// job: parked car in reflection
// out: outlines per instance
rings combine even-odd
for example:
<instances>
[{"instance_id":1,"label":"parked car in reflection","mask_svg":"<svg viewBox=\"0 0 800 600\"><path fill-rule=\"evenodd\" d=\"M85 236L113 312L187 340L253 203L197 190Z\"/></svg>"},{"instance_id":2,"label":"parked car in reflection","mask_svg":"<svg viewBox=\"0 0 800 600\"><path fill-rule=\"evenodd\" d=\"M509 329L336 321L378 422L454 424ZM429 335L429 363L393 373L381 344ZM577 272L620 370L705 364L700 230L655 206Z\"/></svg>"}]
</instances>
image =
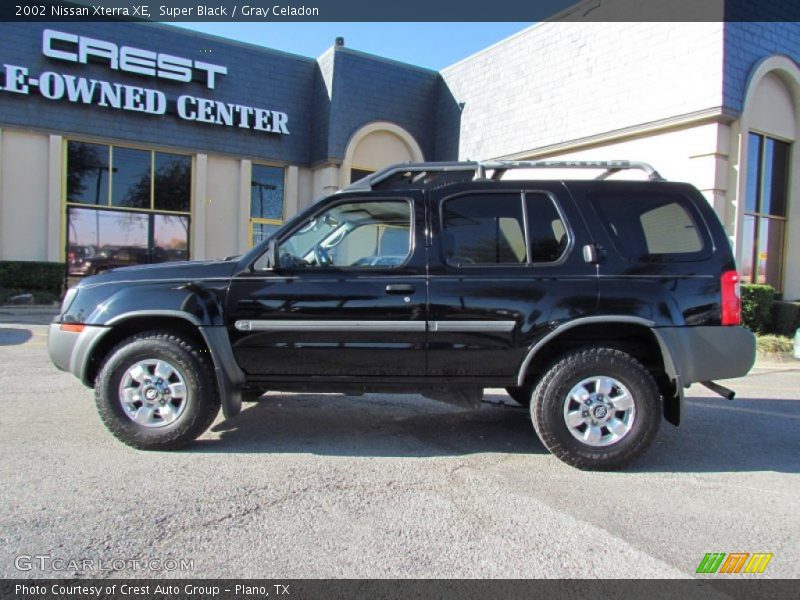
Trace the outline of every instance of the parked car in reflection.
<instances>
[{"instance_id":1,"label":"parked car in reflection","mask_svg":"<svg viewBox=\"0 0 800 600\"><path fill-rule=\"evenodd\" d=\"M71 246L68 255L68 275L73 276L79 276L94 275L118 267L138 265L149 263L147 248L134 246L115 246L107 245L99 248L95 246Z\"/></svg>"}]
</instances>

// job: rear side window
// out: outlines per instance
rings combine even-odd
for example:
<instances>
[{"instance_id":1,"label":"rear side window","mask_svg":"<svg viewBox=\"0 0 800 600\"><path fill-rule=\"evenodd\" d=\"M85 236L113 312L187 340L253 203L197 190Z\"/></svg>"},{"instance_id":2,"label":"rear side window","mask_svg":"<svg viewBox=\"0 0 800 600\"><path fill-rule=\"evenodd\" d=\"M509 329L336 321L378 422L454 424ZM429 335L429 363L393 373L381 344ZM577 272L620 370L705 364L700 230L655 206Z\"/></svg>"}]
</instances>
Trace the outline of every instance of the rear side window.
<instances>
[{"instance_id":1,"label":"rear side window","mask_svg":"<svg viewBox=\"0 0 800 600\"><path fill-rule=\"evenodd\" d=\"M700 223L700 219L689 200L679 195L633 192L593 193L591 199L616 247L627 258L638 260L692 260L706 257L709 250L709 243Z\"/></svg>"},{"instance_id":2,"label":"rear side window","mask_svg":"<svg viewBox=\"0 0 800 600\"><path fill-rule=\"evenodd\" d=\"M445 261L452 266L462 266L496 264L523 264L527 262L527 258L521 197L519 193L512 194L481 194L460 196L446 200L442 210L443 232L442 242Z\"/></svg>"}]
</instances>

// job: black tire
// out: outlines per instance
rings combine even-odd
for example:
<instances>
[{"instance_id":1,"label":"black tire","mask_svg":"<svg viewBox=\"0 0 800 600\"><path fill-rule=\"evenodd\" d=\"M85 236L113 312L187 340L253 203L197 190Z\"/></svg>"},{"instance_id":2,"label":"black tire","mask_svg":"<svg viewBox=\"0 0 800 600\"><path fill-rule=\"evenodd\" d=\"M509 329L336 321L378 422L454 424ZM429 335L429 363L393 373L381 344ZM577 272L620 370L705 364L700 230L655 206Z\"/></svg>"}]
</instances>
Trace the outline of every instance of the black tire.
<instances>
[{"instance_id":1,"label":"black tire","mask_svg":"<svg viewBox=\"0 0 800 600\"><path fill-rule=\"evenodd\" d=\"M511 398L523 407L527 408L530 406L532 393L533 390L530 387L524 386L522 387L509 387L505 388L506 391Z\"/></svg>"},{"instance_id":2,"label":"black tire","mask_svg":"<svg viewBox=\"0 0 800 600\"><path fill-rule=\"evenodd\" d=\"M652 376L636 359L621 351L609 348L586 348L571 353L563 357L550 367L532 393L531 414L535 430L545 447L555 456L567 464L583 470L614 470L622 468L641 455L649 446L657 434L663 412L660 393ZM625 386L633 399L635 414L629 429L621 438L605 446L591 445L574 437L566 423L565 403L572 388L585 380L597 376L611 377ZM600 428L609 435L611 430Z\"/></svg>"},{"instance_id":3,"label":"black tire","mask_svg":"<svg viewBox=\"0 0 800 600\"><path fill-rule=\"evenodd\" d=\"M95 381L96 404L101 418L107 428L117 439L130 446L144 450L172 450L182 448L189 444L209 428L218 414L220 403L216 385L212 375L214 370L207 357L208 352L201 352L194 343L180 336L162 331L151 331L135 335L121 342L110 352ZM173 422L156 427L146 427L134 421L126 413L120 401L120 383L127 370L138 362L153 359L166 361L180 372L186 388L185 406Z\"/></svg>"}]
</instances>

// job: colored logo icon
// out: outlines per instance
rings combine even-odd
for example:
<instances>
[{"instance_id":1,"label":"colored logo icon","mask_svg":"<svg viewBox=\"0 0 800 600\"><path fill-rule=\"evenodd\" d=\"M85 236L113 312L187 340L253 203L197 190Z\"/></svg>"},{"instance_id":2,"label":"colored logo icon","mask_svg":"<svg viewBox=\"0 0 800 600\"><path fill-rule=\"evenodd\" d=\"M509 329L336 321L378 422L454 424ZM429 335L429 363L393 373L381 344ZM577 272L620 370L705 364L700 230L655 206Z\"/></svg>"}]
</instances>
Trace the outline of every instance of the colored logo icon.
<instances>
[{"instance_id":1,"label":"colored logo icon","mask_svg":"<svg viewBox=\"0 0 800 600\"><path fill-rule=\"evenodd\" d=\"M710 574L737 574L741 573L752 574L758 574L763 573L773 557L773 553L706 553L697 568L695 573Z\"/></svg>"}]
</instances>

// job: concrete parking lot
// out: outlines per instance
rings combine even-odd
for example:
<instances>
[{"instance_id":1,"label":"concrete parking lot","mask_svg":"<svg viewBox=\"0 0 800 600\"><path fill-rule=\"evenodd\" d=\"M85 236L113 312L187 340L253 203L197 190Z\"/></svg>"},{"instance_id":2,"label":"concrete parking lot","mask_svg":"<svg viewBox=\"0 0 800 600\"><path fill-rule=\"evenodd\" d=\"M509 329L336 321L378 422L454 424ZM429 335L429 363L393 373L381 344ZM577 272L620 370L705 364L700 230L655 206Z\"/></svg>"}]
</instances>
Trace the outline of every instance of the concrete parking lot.
<instances>
[{"instance_id":1,"label":"concrete parking lot","mask_svg":"<svg viewBox=\"0 0 800 600\"><path fill-rule=\"evenodd\" d=\"M4 577L85 576L312 577L688 577L707 552L770 552L775 555L762 577L800 577L800 362L758 366L748 378L726 382L740 393L736 402L723 401L698 386L690 389L685 424L676 429L665 423L649 453L626 473L579 472L557 461L538 443L525 410L490 403L473 413L413 396L362 396L269 394L229 422L221 420L188 451L147 454L121 445L105 431L94 409L92 392L51 365L46 354L46 313L0 310L0 573ZM118 571L16 570L19 555L47 555L54 559L133 560L191 560L192 571L128 568ZM507 397L494 389L487 398L497 404Z\"/></svg>"}]
</instances>

